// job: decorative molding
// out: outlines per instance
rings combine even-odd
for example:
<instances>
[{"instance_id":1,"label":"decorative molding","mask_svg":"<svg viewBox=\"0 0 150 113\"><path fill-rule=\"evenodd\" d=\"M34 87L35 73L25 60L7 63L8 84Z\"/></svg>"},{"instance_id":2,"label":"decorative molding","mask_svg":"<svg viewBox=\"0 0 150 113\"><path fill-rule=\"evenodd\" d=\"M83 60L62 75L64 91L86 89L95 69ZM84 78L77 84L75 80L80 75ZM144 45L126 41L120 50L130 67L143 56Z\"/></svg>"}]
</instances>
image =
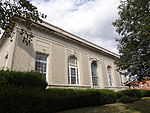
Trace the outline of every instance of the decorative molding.
<instances>
[{"instance_id":1,"label":"decorative molding","mask_svg":"<svg viewBox=\"0 0 150 113\"><path fill-rule=\"evenodd\" d=\"M89 85L77 85L63 84L51 84L47 86L49 87L47 88L54 88L52 87L63 88L91 88L91 86Z\"/></svg>"},{"instance_id":2,"label":"decorative molding","mask_svg":"<svg viewBox=\"0 0 150 113\"><path fill-rule=\"evenodd\" d=\"M97 58L90 57L89 60L90 61L97 61L98 63L102 63L100 62L102 61Z\"/></svg>"}]
</instances>

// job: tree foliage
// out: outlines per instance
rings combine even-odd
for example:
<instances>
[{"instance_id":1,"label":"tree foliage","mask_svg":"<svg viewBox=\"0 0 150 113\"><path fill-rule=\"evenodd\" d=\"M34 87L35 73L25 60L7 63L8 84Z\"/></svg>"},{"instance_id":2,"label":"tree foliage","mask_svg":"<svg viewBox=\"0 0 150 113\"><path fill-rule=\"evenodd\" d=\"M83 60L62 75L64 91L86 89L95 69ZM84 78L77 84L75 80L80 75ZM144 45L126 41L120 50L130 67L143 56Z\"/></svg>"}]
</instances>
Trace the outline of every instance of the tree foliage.
<instances>
[{"instance_id":1,"label":"tree foliage","mask_svg":"<svg viewBox=\"0 0 150 113\"><path fill-rule=\"evenodd\" d=\"M0 27L3 31L4 30L8 32L6 33L8 37L11 37L11 35L10 31L12 30L13 26L14 23L12 21L15 16L17 17L21 17L25 18L25 24L27 29L26 30L24 29L21 30L21 34L25 34L26 36L23 41L27 44L31 41L31 37L33 37L31 30L31 24L34 22L42 22L42 19L40 18L46 18L46 15L43 14L38 11L36 7L31 4L28 0L0 0Z\"/></svg>"},{"instance_id":2,"label":"tree foliage","mask_svg":"<svg viewBox=\"0 0 150 113\"><path fill-rule=\"evenodd\" d=\"M133 80L138 80L140 81L146 78L149 78L150 76L150 0L123 0L125 1L121 1L121 5L117 8L119 8L119 18L112 24L116 27L116 31L121 35L121 38L117 39L118 43L118 47L120 55L120 58L117 59L116 62L118 69L123 74L127 76L127 75Z\"/></svg>"}]
</instances>

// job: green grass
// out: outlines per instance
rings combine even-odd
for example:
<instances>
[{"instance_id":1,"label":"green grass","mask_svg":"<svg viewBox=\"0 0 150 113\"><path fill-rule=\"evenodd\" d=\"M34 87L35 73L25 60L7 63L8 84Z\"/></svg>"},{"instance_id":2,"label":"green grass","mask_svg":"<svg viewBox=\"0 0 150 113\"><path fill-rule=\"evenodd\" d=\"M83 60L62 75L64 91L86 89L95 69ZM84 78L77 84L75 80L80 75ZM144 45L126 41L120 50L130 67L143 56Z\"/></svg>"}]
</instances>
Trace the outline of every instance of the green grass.
<instances>
[{"instance_id":1,"label":"green grass","mask_svg":"<svg viewBox=\"0 0 150 113\"><path fill-rule=\"evenodd\" d=\"M139 100L141 101L137 101L133 103L128 104L118 103L118 102L113 104L109 104L101 106L93 107L82 108L73 110L71 110L60 112L58 113L150 113L150 97L145 97L141 99Z\"/></svg>"}]
</instances>

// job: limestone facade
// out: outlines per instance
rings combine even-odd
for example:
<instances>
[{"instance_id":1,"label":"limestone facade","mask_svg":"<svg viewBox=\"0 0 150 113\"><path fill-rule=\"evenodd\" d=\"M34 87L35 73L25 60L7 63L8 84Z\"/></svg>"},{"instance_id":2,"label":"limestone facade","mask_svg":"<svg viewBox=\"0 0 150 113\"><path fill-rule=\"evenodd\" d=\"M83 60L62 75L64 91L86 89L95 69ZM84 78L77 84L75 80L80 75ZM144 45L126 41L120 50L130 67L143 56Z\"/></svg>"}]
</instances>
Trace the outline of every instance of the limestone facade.
<instances>
[{"instance_id":1,"label":"limestone facade","mask_svg":"<svg viewBox=\"0 0 150 113\"><path fill-rule=\"evenodd\" d=\"M107 50L94 44L74 35L54 26L44 22L41 24L33 24L32 31L34 35L33 39L30 46L26 46L22 41L24 35L20 35L20 29L25 28L21 22L17 21L15 25L12 33L12 37L13 41L10 43L10 38L5 37L5 35L0 39L1 43L0 50L0 69L7 69L19 71L35 71L37 70L44 73L45 71L46 80L48 83L49 87L55 87L78 88L93 88L106 89L119 90L127 88L121 84L126 81L126 77L121 76L116 70L116 67L114 63L116 57L120 57L118 55ZM38 61L43 55L45 59L46 57L45 61ZM39 55L39 57L36 56Z\"/></svg>"}]
</instances>

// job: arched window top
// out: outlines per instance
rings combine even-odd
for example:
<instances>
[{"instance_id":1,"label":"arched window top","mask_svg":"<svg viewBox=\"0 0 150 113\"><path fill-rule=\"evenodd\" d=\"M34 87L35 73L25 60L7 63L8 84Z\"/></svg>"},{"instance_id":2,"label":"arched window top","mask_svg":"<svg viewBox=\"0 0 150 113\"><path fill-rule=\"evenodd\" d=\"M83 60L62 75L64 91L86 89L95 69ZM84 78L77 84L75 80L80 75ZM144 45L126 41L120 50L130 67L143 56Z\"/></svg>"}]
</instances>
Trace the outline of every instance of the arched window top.
<instances>
[{"instance_id":1,"label":"arched window top","mask_svg":"<svg viewBox=\"0 0 150 113\"><path fill-rule=\"evenodd\" d=\"M68 59L68 65L71 66L78 67L78 61L76 57L74 56L70 56Z\"/></svg>"},{"instance_id":2,"label":"arched window top","mask_svg":"<svg viewBox=\"0 0 150 113\"><path fill-rule=\"evenodd\" d=\"M108 64L107 69L111 69L111 66L109 65Z\"/></svg>"},{"instance_id":3,"label":"arched window top","mask_svg":"<svg viewBox=\"0 0 150 113\"><path fill-rule=\"evenodd\" d=\"M97 67L97 61L92 61L91 65L92 63L92 65Z\"/></svg>"},{"instance_id":4,"label":"arched window top","mask_svg":"<svg viewBox=\"0 0 150 113\"><path fill-rule=\"evenodd\" d=\"M107 65L108 78L109 86L113 86L113 82L112 73L112 69L110 65L108 67Z\"/></svg>"},{"instance_id":5,"label":"arched window top","mask_svg":"<svg viewBox=\"0 0 150 113\"><path fill-rule=\"evenodd\" d=\"M97 61L92 61L91 66L92 76L97 76Z\"/></svg>"},{"instance_id":6,"label":"arched window top","mask_svg":"<svg viewBox=\"0 0 150 113\"><path fill-rule=\"evenodd\" d=\"M79 84L79 80L78 71L78 61L76 57L74 56L69 56L68 59L68 83L71 84Z\"/></svg>"},{"instance_id":7,"label":"arched window top","mask_svg":"<svg viewBox=\"0 0 150 113\"><path fill-rule=\"evenodd\" d=\"M110 73L111 73L111 66L109 66L111 65L107 66L107 72Z\"/></svg>"},{"instance_id":8,"label":"arched window top","mask_svg":"<svg viewBox=\"0 0 150 113\"><path fill-rule=\"evenodd\" d=\"M93 86L98 86L99 84L99 82L97 81L99 81L97 73L97 61L92 61L91 66L92 78Z\"/></svg>"}]
</instances>

